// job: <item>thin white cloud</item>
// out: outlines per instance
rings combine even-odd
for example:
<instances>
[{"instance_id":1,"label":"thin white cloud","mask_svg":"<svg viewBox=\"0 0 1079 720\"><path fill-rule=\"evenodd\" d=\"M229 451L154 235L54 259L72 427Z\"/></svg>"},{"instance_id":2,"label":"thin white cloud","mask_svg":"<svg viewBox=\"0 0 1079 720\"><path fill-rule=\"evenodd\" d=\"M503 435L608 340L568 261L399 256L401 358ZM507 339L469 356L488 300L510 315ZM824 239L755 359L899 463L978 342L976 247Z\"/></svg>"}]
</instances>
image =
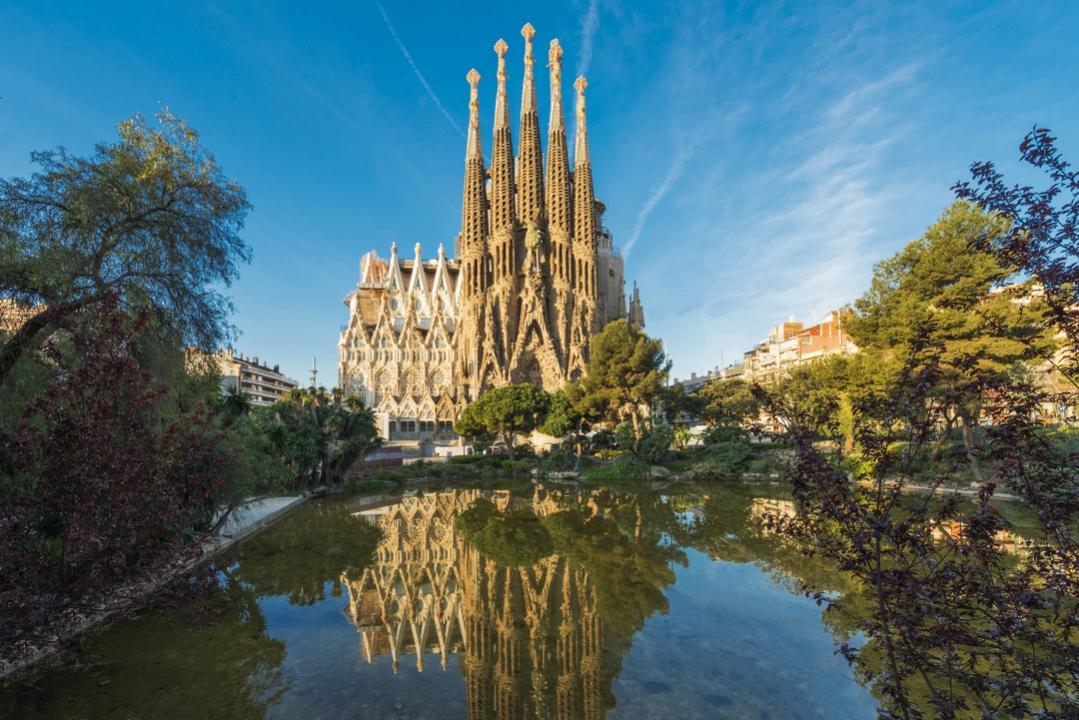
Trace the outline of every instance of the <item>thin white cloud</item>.
<instances>
[{"instance_id":1,"label":"thin white cloud","mask_svg":"<svg viewBox=\"0 0 1079 720\"><path fill-rule=\"evenodd\" d=\"M465 133L453 118L431 87L413 59L412 55L398 35L385 9L380 2L376 4L389 31L418 80L438 109L457 132L464 138Z\"/></svg>"},{"instance_id":2,"label":"thin white cloud","mask_svg":"<svg viewBox=\"0 0 1079 720\"><path fill-rule=\"evenodd\" d=\"M650 215L678 180L683 172L685 163L690 155L690 148L684 147L676 153L672 159L667 172L660 184L654 188L647 199L638 212L630 237L623 249L623 256L627 258L632 250L639 240L644 227Z\"/></svg>"},{"instance_id":3,"label":"thin white cloud","mask_svg":"<svg viewBox=\"0 0 1079 720\"><path fill-rule=\"evenodd\" d=\"M591 64L593 53L593 39L598 26L599 19L598 6L598 0L589 0L588 8L581 21L581 47L577 67L577 76L586 74Z\"/></svg>"},{"instance_id":4,"label":"thin white cloud","mask_svg":"<svg viewBox=\"0 0 1079 720\"><path fill-rule=\"evenodd\" d=\"M838 122L853 120L857 122L874 117L880 112L880 106L872 101L883 95L886 96L890 91L911 84L923 64L919 61L914 61L897 68L881 79L865 83L851 90L829 108L826 114L829 121Z\"/></svg>"}]
</instances>

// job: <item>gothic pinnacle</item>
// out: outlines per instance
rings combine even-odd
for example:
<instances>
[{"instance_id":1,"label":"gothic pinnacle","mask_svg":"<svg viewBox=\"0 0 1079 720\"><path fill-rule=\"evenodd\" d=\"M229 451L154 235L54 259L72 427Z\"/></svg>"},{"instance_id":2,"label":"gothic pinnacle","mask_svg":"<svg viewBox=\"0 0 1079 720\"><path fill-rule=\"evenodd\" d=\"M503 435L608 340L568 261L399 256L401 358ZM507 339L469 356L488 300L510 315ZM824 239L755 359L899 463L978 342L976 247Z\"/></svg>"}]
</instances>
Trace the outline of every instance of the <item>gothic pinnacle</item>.
<instances>
[{"instance_id":1,"label":"gothic pinnacle","mask_svg":"<svg viewBox=\"0 0 1079 720\"><path fill-rule=\"evenodd\" d=\"M507 77L505 55L509 45L500 38L494 46L494 50L498 57L497 89L491 160L489 171L490 183L488 195L492 230L507 230L512 228L515 219L514 202L514 162L506 86ZM515 272L514 258L511 248L505 248L503 261L496 264L495 276L509 277ZM496 253L504 252L502 247L493 247L492 251ZM504 239L498 242L509 242Z\"/></svg>"},{"instance_id":2,"label":"gothic pinnacle","mask_svg":"<svg viewBox=\"0 0 1079 720\"><path fill-rule=\"evenodd\" d=\"M552 271L561 279L568 279L571 262L566 253L562 252L561 243L567 242L572 229L572 207L570 178L562 96L561 60L563 53L558 40L554 39L550 44L548 57L549 61L551 106L548 133L546 179L546 209L553 243L560 246L552 251Z\"/></svg>"},{"instance_id":3,"label":"gothic pinnacle","mask_svg":"<svg viewBox=\"0 0 1079 720\"><path fill-rule=\"evenodd\" d=\"M580 167L583 163L590 164L587 134L585 90L589 84L583 75L578 77L574 84L577 91L576 114L577 119L576 123L575 154L574 160L575 168Z\"/></svg>"},{"instance_id":4,"label":"gothic pinnacle","mask_svg":"<svg viewBox=\"0 0 1079 720\"><path fill-rule=\"evenodd\" d=\"M508 49L508 45L503 39L499 39L494 46L494 50L498 56L496 106L495 121L494 125L496 130L508 126L508 102L506 92L506 83L507 77L505 55Z\"/></svg>"},{"instance_id":5,"label":"gothic pinnacle","mask_svg":"<svg viewBox=\"0 0 1079 720\"><path fill-rule=\"evenodd\" d=\"M543 167L542 148L534 79L533 38L536 32L531 24L525 24L520 33L525 40L524 61L524 77L522 89L522 102L520 116L519 151L517 162L517 206L520 223L525 226L533 222L538 223L544 214L543 179Z\"/></svg>"},{"instance_id":6,"label":"gothic pinnacle","mask_svg":"<svg viewBox=\"0 0 1079 720\"><path fill-rule=\"evenodd\" d=\"M551 109L549 123L549 132L553 132L563 126L563 118L561 88L561 60L563 52L557 39L552 39L550 44L549 57Z\"/></svg>"},{"instance_id":7,"label":"gothic pinnacle","mask_svg":"<svg viewBox=\"0 0 1079 720\"><path fill-rule=\"evenodd\" d=\"M473 68L466 77L470 87L470 104L465 167L461 233L459 237L457 251L458 255L462 255L469 251L475 252L484 245L487 232L487 202L485 188L485 171L480 130L478 85L480 80L480 74Z\"/></svg>"},{"instance_id":8,"label":"gothic pinnacle","mask_svg":"<svg viewBox=\"0 0 1079 720\"><path fill-rule=\"evenodd\" d=\"M534 65L532 40L536 31L530 23L526 23L520 31L525 40L524 69L524 81L523 85L521 113L534 112L536 108L536 96L533 78L533 69Z\"/></svg>"},{"instance_id":9,"label":"gothic pinnacle","mask_svg":"<svg viewBox=\"0 0 1079 720\"><path fill-rule=\"evenodd\" d=\"M479 125L479 106L478 85L481 77L478 71L474 68L467 73L466 78L470 86L469 123L467 142L466 158L482 157L482 144Z\"/></svg>"}]
</instances>

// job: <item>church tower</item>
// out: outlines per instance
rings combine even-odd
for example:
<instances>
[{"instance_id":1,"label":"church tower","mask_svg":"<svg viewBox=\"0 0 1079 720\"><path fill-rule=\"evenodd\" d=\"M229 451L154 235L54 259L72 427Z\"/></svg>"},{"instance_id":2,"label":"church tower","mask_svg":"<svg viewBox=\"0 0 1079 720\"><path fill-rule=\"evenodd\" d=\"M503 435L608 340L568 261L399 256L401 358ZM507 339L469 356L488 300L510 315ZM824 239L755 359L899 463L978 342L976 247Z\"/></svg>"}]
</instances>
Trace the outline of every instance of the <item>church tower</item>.
<instances>
[{"instance_id":1,"label":"church tower","mask_svg":"<svg viewBox=\"0 0 1079 720\"><path fill-rule=\"evenodd\" d=\"M512 383L531 383L553 392L585 372L590 340L604 324L630 315L630 321L643 326L643 310L636 290L627 310L622 260L602 219L605 206L595 198L587 125L584 76L576 79L575 138L571 163L563 98L563 51L557 39L550 42L548 54L550 101L545 160L535 74L534 27L525 23L518 148L513 147L507 71L509 44L501 38L494 46L497 68L490 165L486 164L480 127L479 74L474 68L466 75L470 90L461 217L454 258L447 258L437 241L424 246L440 248L436 260L424 260L417 242L413 258L399 256L394 245L387 260L372 251L363 256L358 284L345 297L350 319L338 337L340 386L373 408L382 436L388 440L430 445L455 439L453 421L465 405L490 388Z\"/></svg>"},{"instance_id":2,"label":"church tower","mask_svg":"<svg viewBox=\"0 0 1079 720\"><path fill-rule=\"evenodd\" d=\"M573 222L572 196L566 135L561 92L562 88L561 63L563 52L556 38L550 42L549 58L550 80L550 116L549 120L546 177L546 203L548 223L551 309L552 332L560 353L566 354L570 329L572 271L573 267L571 246Z\"/></svg>"},{"instance_id":3,"label":"church tower","mask_svg":"<svg viewBox=\"0 0 1079 720\"><path fill-rule=\"evenodd\" d=\"M513 347L508 370L509 382L514 383L529 383L546 388L560 387L564 382L564 360L551 329L551 310L549 302L549 287L550 271L548 260L547 222L544 214L543 179L543 163L533 70L534 61L532 39L536 33L530 23L520 30L525 41L524 60L524 77L520 123L520 147L516 165L520 225L523 230L520 254L522 261L519 278L517 332L513 339Z\"/></svg>"},{"instance_id":4,"label":"church tower","mask_svg":"<svg viewBox=\"0 0 1079 720\"><path fill-rule=\"evenodd\" d=\"M484 361L480 381L483 387L503 384L506 380L506 367L517 325L516 289L519 263L518 248L518 228L515 204L516 194L513 150L507 93L506 53L509 45L500 38L494 47L498 60L494 129L491 166L489 171L491 234L489 244L493 274L488 305L492 318L489 360Z\"/></svg>"},{"instance_id":5,"label":"church tower","mask_svg":"<svg viewBox=\"0 0 1079 720\"><path fill-rule=\"evenodd\" d=\"M573 290L574 305L571 318L570 343L567 361L567 374L571 380L582 376L587 360L587 346L591 336L598 331L597 310L597 252L596 239L598 228L587 131L585 91L588 85L585 76L579 76L574 84L576 91L576 128L573 179L574 199L574 221L572 249L574 267Z\"/></svg>"},{"instance_id":6,"label":"church tower","mask_svg":"<svg viewBox=\"0 0 1079 720\"><path fill-rule=\"evenodd\" d=\"M519 153L517 161L517 209L521 226L526 228L533 223L540 226L544 221L543 163L539 120L534 79L533 38L536 32L531 24L526 23L520 32L525 41L524 66L524 75L519 129L520 139Z\"/></svg>"},{"instance_id":7,"label":"church tower","mask_svg":"<svg viewBox=\"0 0 1079 720\"><path fill-rule=\"evenodd\" d=\"M461 264L459 283L462 322L456 333L460 340L455 374L458 380L459 395L470 395L480 383L485 319L489 317L486 304L489 285L488 260L489 211L486 190L486 178L479 121L479 102L478 89L480 75L474 68L466 75L470 87L469 122L467 138L461 228L457 241L457 254Z\"/></svg>"}]
</instances>

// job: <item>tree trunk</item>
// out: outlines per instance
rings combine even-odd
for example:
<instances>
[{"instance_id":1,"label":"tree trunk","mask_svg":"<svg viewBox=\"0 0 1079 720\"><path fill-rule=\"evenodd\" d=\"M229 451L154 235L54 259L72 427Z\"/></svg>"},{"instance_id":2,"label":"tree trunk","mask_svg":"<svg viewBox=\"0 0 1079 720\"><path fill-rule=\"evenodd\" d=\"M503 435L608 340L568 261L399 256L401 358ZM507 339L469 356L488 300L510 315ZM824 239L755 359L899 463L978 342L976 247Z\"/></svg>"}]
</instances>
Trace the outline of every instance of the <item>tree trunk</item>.
<instances>
[{"instance_id":1,"label":"tree trunk","mask_svg":"<svg viewBox=\"0 0 1079 720\"><path fill-rule=\"evenodd\" d=\"M944 412L945 422L945 427L942 435L932 446L929 457L929 461L932 462L936 460L943 445L949 440L951 431L954 426L954 418L950 413Z\"/></svg>"},{"instance_id":2,"label":"tree trunk","mask_svg":"<svg viewBox=\"0 0 1079 720\"><path fill-rule=\"evenodd\" d=\"M37 343L39 334L57 319L57 315L54 310L46 309L26 321L7 341L0 350L0 385L4 382L7 376L24 353L34 348Z\"/></svg>"},{"instance_id":3,"label":"tree trunk","mask_svg":"<svg viewBox=\"0 0 1079 720\"><path fill-rule=\"evenodd\" d=\"M0 386L4 382L11 371L24 354L35 347L43 337L41 332L51 326L55 327L61 321L73 313L102 299L104 294L97 294L71 302L49 306L26 321L6 342L0 350Z\"/></svg>"},{"instance_id":4,"label":"tree trunk","mask_svg":"<svg viewBox=\"0 0 1079 720\"><path fill-rule=\"evenodd\" d=\"M958 413L962 429L962 434L967 457L973 474L976 481L980 484L986 483L987 479L981 467L977 454L977 446L973 431L973 424L968 412L961 409Z\"/></svg>"}]
</instances>

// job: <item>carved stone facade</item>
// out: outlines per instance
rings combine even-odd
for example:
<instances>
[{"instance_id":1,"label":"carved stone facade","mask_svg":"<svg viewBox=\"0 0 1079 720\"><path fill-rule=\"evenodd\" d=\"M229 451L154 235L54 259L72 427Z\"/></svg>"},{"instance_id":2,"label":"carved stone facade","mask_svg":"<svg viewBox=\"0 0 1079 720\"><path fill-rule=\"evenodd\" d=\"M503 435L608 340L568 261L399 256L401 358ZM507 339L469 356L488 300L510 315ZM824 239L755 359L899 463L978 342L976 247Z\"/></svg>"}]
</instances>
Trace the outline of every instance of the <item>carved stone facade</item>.
<instances>
[{"instance_id":1,"label":"carved stone facade","mask_svg":"<svg viewBox=\"0 0 1079 720\"><path fill-rule=\"evenodd\" d=\"M459 263L447 259L440 245L436 261L424 261L417 243L413 260L399 260L395 244L387 261L372 251L364 255L360 264L360 284L344 299L349 308L349 323L342 330L339 341L339 383L348 395L355 396L375 410L385 439L452 439L452 423L459 409L454 380L455 362L454 341L458 324Z\"/></svg>"},{"instance_id":2,"label":"carved stone facade","mask_svg":"<svg viewBox=\"0 0 1079 720\"><path fill-rule=\"evenodd\" d=\"M388 262L369 252L361 263L360 284L346 297L350 318L339 338L339 380L341 387L375 409L388 439L439 440L461 407L489 388L527 381L552 392L584 372L590 338L609 321L627 317L622 260L602 222L603 205L595 199L587 134L584 76L577 78L575 151L571 170L562 102L561 47L552 39L549 52L550 102L546 165L543 156L534 76L533 27L524 25L524 75L516 157L511 134L506 65L507 44L501 39L495 46L498 68L491 164L484 160L479 114L479 74L474 68L466 75L470 86L470 115L467 135L461 227L456 239L456 260L447 260L441 245L436 261L423 261L418 243L413 261L398 259L395 247ZM644 320L638 297L633 319Z\"/></svg>"}]
</instances>

